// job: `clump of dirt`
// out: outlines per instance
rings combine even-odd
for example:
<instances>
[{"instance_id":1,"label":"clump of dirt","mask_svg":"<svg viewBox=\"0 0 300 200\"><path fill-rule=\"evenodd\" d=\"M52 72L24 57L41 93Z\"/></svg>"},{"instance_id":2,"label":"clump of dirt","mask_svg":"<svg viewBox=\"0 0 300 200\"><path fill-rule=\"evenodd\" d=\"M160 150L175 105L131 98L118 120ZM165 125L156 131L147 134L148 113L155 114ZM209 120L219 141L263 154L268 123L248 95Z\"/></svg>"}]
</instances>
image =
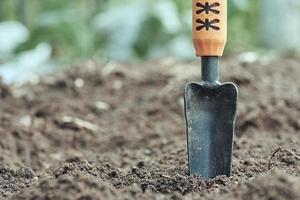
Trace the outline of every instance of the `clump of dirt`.
<instances>
[{"instance_id":1,"label":"clump of dirt","mask_svg":"<svg viewBox=\"0 0 300 200\"><path fill-rule=\"evenodd\" d=\"M11 169L5 166L0 165L0 186L1 194L4 196L8 194L16 192L25 187L28 187L33 181L35 177L33 172L30 169L26 168L22 168L22 167L16 170Z\"/></svg>"},{"instance_id":2,"label":"clump of dirt","mask_svg":"<svg viewBox=\"0 0 300 200\"><path fill-rule=\"evenodd\" d=\"M234 188L230 194L226 194L220 197L219 198L230 199L240 199L244 200L255 199L267 200L272 199L276 200L285 199L295 200L300 199L299 186L300 188L300 181L299 177L294 177L275 170L272 173L259 176L259 177L238 186ZM215 197L213 198L217 198L219 197Z\"/></svg>"},{"instance_id":3,"label":"clump of dirt","mask_svg":"<svg viewBox=\"0 0 300 200\"><path fill-rule=\"evenodd\" d=\"M286 199L298 199L300 194L298 190L299 186L300 128L300 81L298 77L300 70L300 61L291 59L271 60L259 60L254 63L239 62L238 57L224 59L221 64L222 81L235 81L240 89L236 134L234 145L233 172L232 177L218 177L212 180L206 180L188 175L185 129L182 92L186 82L200 80L199 63L179 63L172 59L168 59L140 64L124 64L112 62L107 64L97 64L91 61L63 73L42 77L39 84L17 87L0 85L0 162L0 199L76 199L80 200L95 199Z\"/></svg>"}]
</instances>

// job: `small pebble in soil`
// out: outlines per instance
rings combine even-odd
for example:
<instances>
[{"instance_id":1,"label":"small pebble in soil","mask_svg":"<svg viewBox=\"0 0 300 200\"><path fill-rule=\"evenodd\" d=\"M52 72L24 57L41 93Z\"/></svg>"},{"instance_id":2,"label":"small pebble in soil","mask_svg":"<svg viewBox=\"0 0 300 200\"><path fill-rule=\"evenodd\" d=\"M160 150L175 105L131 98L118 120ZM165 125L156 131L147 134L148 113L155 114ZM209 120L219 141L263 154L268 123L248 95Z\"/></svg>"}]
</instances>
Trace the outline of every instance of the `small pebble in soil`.
<instances>
[{"instance_id":1,"label":"small pebble in soil","mask_svg":"<svg viewBox=\"0 0 300 200\"><path fill-rule=\"evenodd\" d=\"M82 88L84 86L84 82L83 79L79 78L78 78L74 81L74 85L78 88Z\"/></svg>"},{"instance_id":2,"label":"small pebble in soil","mask_svg":"<svg viewBox=\"0 0 300 200\"><path fill-rule=\"evenodd\" d=\"M140 161L139 163L138 161L137 167L142 168L146 165L145 164L144 161Z\"/></svg>"}]
</instances>

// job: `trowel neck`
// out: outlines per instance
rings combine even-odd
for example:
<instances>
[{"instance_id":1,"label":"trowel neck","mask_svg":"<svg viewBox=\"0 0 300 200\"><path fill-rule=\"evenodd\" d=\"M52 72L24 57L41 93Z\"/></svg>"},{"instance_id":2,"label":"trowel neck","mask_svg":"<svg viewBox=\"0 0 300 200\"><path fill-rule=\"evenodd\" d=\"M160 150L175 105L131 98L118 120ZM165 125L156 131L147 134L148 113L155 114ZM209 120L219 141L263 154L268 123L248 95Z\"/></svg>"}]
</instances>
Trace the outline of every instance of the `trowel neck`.
<instances>
[{"instance_id":1,"label":"trowel neck","mask_svg":"<svg viewBox=\"0 0 300 200\"><path fill-rule=\"evenodd\" d=\"M202 68L201 66L202 72L202 77L203 81L211 83L211 84L218 83L219 78L218 67L218 63L219 57L215 56L202 56L201 58Z\"/></svg>"}]
</instances>

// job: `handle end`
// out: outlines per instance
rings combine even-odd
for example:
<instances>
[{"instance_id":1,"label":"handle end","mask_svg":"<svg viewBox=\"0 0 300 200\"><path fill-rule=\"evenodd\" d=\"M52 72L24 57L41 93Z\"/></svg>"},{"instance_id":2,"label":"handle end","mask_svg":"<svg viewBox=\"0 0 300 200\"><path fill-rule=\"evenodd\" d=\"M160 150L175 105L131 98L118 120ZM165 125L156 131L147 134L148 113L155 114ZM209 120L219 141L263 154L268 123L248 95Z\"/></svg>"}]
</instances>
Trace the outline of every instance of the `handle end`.
<instances>
[{"instance_id":1,"label":"handle end","mask_svg":"<svg viewBox=\"0 0 300 200\"><path fill-rule=\"evenodd\" d=\"M197 56L222 56L225 46L227 38L227 0L193 0L193 40Z\"/></svg>"}]
</instances>

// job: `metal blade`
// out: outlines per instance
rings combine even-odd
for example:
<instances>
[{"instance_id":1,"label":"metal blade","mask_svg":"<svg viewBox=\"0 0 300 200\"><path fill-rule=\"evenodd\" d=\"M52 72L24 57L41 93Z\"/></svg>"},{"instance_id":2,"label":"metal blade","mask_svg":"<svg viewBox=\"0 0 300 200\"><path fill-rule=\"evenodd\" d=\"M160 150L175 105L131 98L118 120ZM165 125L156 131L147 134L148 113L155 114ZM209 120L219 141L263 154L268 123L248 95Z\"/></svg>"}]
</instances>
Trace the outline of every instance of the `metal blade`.
<instances>
[{"instance_id":1,"label":"metal blade","mask_svg":"<svg viewBox=\"0 0 300 200\"><path fill-rule=\"evenodd\" d=\"M201 176L204 178L213 178L220 175L230 176L231 172L232 153L233 145L234 127L237 103L238 89L233 83L226 83L221 85L213 86L205 84L193 83L189 83L185 89L185 110L187 125L188 156L189 162L189 171L191 175L196 175Z\"/></svg>"}]
</instances>

